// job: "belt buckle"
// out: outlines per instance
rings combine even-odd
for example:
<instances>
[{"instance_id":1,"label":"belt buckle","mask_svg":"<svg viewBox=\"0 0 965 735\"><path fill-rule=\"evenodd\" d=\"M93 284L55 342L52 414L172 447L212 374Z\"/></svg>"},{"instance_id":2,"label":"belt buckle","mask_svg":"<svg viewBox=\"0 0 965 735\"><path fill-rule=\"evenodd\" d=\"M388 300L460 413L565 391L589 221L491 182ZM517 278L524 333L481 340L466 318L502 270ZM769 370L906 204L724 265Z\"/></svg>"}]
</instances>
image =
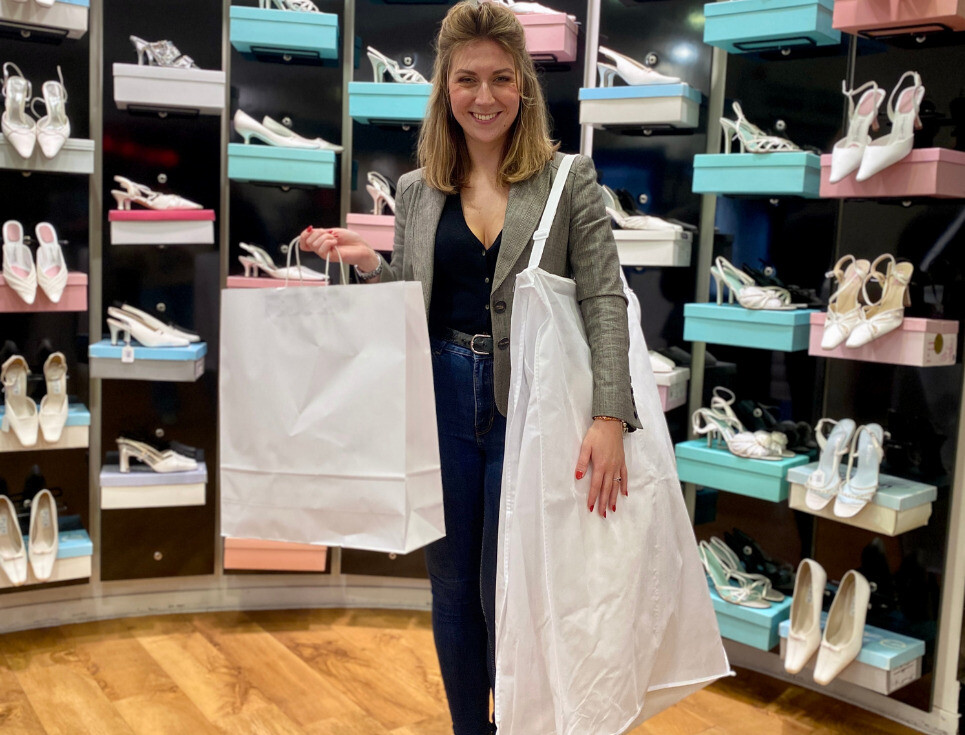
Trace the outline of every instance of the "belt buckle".
<instances>
[{"instance_id":1,"label":"belt buckle","mask_svg":"<svg viewBox=\"0 0 965 735\"><path fill-rule=\"evenodd\" d=\"M491 336L489 335L481 334L473 335L470 341L470 348L473 353L479 355L488 355L492 353L482 351L476 349L475 344L475 340L478 338L486 338Z\"/></svg>"}]
</instances>

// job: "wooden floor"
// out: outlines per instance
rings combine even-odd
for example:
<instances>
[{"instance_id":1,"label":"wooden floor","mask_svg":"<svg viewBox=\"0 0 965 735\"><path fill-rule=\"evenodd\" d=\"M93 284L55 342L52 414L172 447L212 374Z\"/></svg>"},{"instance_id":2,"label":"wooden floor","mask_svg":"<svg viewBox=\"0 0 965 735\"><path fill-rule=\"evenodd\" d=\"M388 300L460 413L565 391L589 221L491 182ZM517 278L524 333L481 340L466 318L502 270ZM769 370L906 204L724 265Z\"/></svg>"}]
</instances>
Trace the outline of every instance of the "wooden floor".
<instances>
[{"instance_id":1,"label":"wooden floor","mask_svg":"<svg viewBox=\"0 0 965 735\"><path fill-rule=\"evenodd\" d=\"M0 731L4 735L80 735L84 734L189 735L450 735L446 707L427 614L411 612L318 610L310 611L212 614L140 618L79 625L0 636ZM916 732L837 701L742 670L738 675L703 690L635 730L633 735L780 735L847 733L857 735L912 733Z\"/></svg>"}]
</instances>

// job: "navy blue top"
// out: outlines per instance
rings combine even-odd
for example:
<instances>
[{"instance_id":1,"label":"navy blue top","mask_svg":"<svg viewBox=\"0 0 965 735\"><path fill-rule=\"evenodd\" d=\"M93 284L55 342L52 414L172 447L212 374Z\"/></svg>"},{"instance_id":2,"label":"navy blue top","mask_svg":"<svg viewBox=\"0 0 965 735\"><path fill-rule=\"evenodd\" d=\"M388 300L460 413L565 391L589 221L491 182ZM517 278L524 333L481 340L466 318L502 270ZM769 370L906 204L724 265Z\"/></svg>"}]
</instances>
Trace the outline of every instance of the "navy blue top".
<instances>
[{"instance_id":1,"label":"navy blue top","mask_svg":"<svg viewBox=\"0 0 965 735\"><path fill-rule=\"evenodd\" d=\"M490 295L501 238L501 231L488 250L472 232L464 218L459 193L447 196L437 228L434 249L433 283L429 310L429 331L450 328L472 335L479 334L491 335Z\"/></svg>"}]
</instances>

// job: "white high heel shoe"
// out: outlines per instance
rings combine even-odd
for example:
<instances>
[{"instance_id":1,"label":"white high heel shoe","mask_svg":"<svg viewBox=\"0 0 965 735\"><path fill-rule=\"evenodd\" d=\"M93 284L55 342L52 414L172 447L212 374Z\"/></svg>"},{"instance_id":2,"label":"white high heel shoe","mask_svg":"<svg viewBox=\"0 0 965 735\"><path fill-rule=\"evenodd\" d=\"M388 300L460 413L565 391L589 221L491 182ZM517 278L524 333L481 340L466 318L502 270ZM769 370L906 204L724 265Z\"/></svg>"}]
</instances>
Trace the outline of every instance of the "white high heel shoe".
<instances>
[{"instance_id":1,"label":"white high heel shoe","mask_svg":"<svg viewBox=\"0 0 965 735\"><path fill-rule=\"evenodd\" d=\"M335 152L341 152L342 148L321 139L310 140L298 135L279 123L266 116L263 125L240 109L238 109L233 118L233 125L236 132L243 137L245 144L249 144L252 137L272 146L303 149L326 149Z\"/></svg>"},{"instance_id":2,"label":"white high heel shoe","mask_svg":"<svg viewBox=\"0 0 965 735\"><path fill-rule=\"evenodd\" d=\"M683 233L683 227L673 224L654 216L646 215L632 214L623 209L616 194L607 185L601 185L602 193L606 210L614 222L622 229L656 231L665 230L669 233Z\"/></svg>"},{"instance_id":3,"label":"white high heel shoe","mask_svg":"<svg viewBox=\"0 0 965 735\"><path fill-rule=\"evenodd\" d=\"M376 171L369 171L367 175L367 181L366 190L373 199L373 214L378 215L382 214L386 205L389 208L394 216L395 210L395 187L385 176Z\"/></svg>"},{"instance_id":4,"label":"white high heel shoe","mask_svg":"<svg viewBox=\"0 0 965 735\"><path fill-rule=\"evenodd\" d=\"M771 608L771 603L763 598L765 586L759 582L737 577L729 573L709 543L701 540L698 545L698 552L706 573L720 598L725 601L737 605L757 609ZM732 580L738 584L731 584Z\"/></svg>"},{"instance_id":5,"label":"white high heel shoe","mask_svg":"<svg viewBox=\"0 0 965 735\"><path fill-rule=\"evenodd\" d=\"M722 386L715 386L712 391L712 395L709 410L726 421L739 433L749 433L731 407L737 401L734 392ZM784 458L793 458L796 454L786 449L787 443L787 435L781 432L775 431L768 432L761 430L754 434L770 435L770 439L767 443Z\"/></svg>"},{"instance_id":6,"label":"white high heel shoe","mask_svg":"<svg viewBox=\"0 0 965 735\"><path fill-rule=\"evenodd\" d=\"M39 426L38 407L34 400L27 395L27 377L30 373L25 359L19 355L13 355L0 367L0 378L4 391L4 413L0 429L6 433L12 428L15 435L22 446L27 447L35 446L38 438Z\"/></svg>"},{"instance_id":7,"label":"white high heel shoe","mask_svg":"<svg viewBox=\"0 0 965 735\"><path fill-rule=\"evenodd\" d=\"M904 262L898 263L889 253L878 257L871 265L870 272L862 287L862 292L867 305L863 307L858 323L852 330L845 343L846 347L855 348L865 345L899 328L904 319L904 308L911 305L908 287L914 272L914 266L910 263ZM868 280L874 280L882 286L881 298L876 302L871 302L866 289ZM887 261L886 273L882 274L876 269L881 261Z\"/></svg>"},{"instance_id":8,"label":"white high heel shoe","mask_svg":"<svg viewBox=\"0 0 965 735\"><path fill-rule=\"evenodd\" d=\"M820 624L823 598L827 577L825 570L815 560L805 558L800 562L796 575L790 614L790 627L787 640L785 656L785 671L795 675L801 671L819 648L821 643L822 633Z\"/></svg>"},{"instance_id":9,"label":"white high heel shoe","mask_svg":"<svg viewBox=\"0 0 965 735\"><path fill-rule=\"evenodd\" d=\"M189 69L198 67L191 57L181 53L175 45L169 40L164 40L149 42L131 34L129 38L135 47L138 57L138 65L143 65L146 58L148 66Z\"/></svg>"},{"instance_id":10,"label":"white high heel shoe","mask_svg":"<svg viewBox=\"0 0 965 735\"><path fill-rule=\"evenodd\" d=\"M295 133L280 123L267 116L263 116L262 125L268 130L276 134L285 140L293 140L303 143L307 143L316 149L329 150L336 153L341 153L344 147L329 142L321 138L308 139Z\"/></svg>"},{"instance_id":11,"label":"white high heel shoe","mask_svg":"<svg viewBox=\"0 0 965 735\"><path fill-rule=\"evenodd\" d=\"M46 81L42 86L42 97L47 113L37 121L36 126L37 143L40 147L42 153L46 158L51 159L59 153L70 136L71 126L66 111L67 92L63 82L63 77L60 66L57 66L59 81L54 80ZM31 111L36 115L33 105L39 100L35 98L31 103Z\"/></svg>"},{"instance_id":12,"label":"white high heel shoe","mask_svg":"<svg viewBox=\"0 0 965 735\"><path fill-rule=\"evenodd\" d=\"M48 489L43 489L32 499L30 507L30 520L28 542L28 559L35 578L40 581L47 581L52 575L58 551L59 534L58 517L55 499Z\"/></svg>"},{"instance_id":13,"label":"white high heel shoe","mask_svg":"<svg viewBox=\"0 0 965 735\"><path fill-rule=\"evenodd\" d=\"M149 328L164 332L174 337L192 342L200 342L200 336L183 328L163 321L142 310L124 303L120 303L115 306L108 307L108 315L117 317L124 316L140 321Z\"/></svg>"},{"instance_id":14,"label":"white high heel shoe","mask_svg":"<svg viewBox=\"0 0 965 735\"><path fill-rule=\"evenodd\" d=\"M404 69L394 60L387 57L369 45L366 52L372 65L375 82L380 83L384 81L384 76L387 72L394 83L428 83L425 77L415 69Z\"/></svg>"},{"instance_id":15,"label":"white high heel shoe","mask_svg":"<svg viewBox=\"0 0 965 735\"><path fill-rule=\"evenodd\" d=\"M765 575L746 572L736 552L728 546L724 540L715 536L710 539L709 546L727 573L732 577L746 584L752 584L760 586L763 599L769 602L782 602L786 596L778 590L773 589L772 582Z\"/></svg>"},{"instance_id":16,"label":"white high heel shoe","mask_svg":"<svg viewBox=\"0 0 965 735\"><path fill-rule=\"evenodd\" d=\"M757 286L751 276L739 270L720 255L711 268L711 276L715 279L717 304L722 306L725 287L729 292L729 303L734 303L735 297L742 307L753 310L793 310L807 305L791 303L791 295L786 289L774 286Z\"/></svg>"},{"instance_id":17,"label":"white high heel shoe","mask_svg":"<svg viewBox=\"0 0 965 735\"><path fill-rule=\"evenodd\" d=\"M840 258L832 270L825 274L828 278L834 277L838 285L829 300L821 344L822 349L829 350L834 349L846 341L861 319L862 307L858 297L871 270L870 262L847 255Z\"/></svg>"},{"instance_id":18,"label":"white high heel shoe","mask_svg":"<svg viewBox=\"0 0 965 735\"><path fill-rule=\"evenodd\" d=\"M725 153L730 155L732 148L732 140L737 140L739 144L741 153L766 153L800 151L799 147L790 140L778 136L768 135L746 119L739 102L735 101L731 105L737 119L719 118L724 138Z\"/></svg>"},{"instance_id":19,"label":"white high heel shoe","mask_svg":"<svg viewBox=\"0 0 965 735\"><path fill-rule=\"evenodd\" d=\"M7 220L2 227L3 247L2 270L5 281L26 304L33 304L36 298L37 282L37 274L31 250L23 242L23 228L20 222L13 220Z\"/></svg>"},{"instance_id":20,"label":"white high heel shoe","mask_svg":"<svg viewBox=\"0 0 965 735\"><path fill-rule=\"evenodd\" d=\"M886 94L873 80L853 90L847 90L847 83L842 81L842 92L848 98L849 108L849 127L846 136L834 144L831 155L830 183L836 183L859 168L867 145L872 141L868 129L878 130L878 110ZM862 93L857 105L855 105L855 96Z\"/></svg>"},{"instance_id":21,"label":"white high heel shoe","mask_svg":"<svg viewBox=\"0 0 965 735\"><path fill-rule=\"evenodd\" d=\"M130 459L135 459L147 465L156 473L166 473L188 471L197 469L197 461L179 454L171 450L161 452L148 444L123 437L118 437L116 441L119 449L119 470L123 473L130 472Z\"/></svg>"},{"instance_id":22,"label":"white high heel shoe","mask_svg":"<svg viewBox=\"0 0 965 735\"><path fill-rule=\"evenodd\" d=\"M23 77L22 73L17 65L11 62L5 62L2 67L3 77L2 93L5 99L4 111L0 117L0 129L6 141L10 143L21 157L28 159L33 153L37 137L36 121L27 114L26 109L32 94L32 84ZM17 73L12 74L11 69Z\"/></svg>"},{"instance_id":23,"label":"white high heel shoe","mask_svg":"<svg viewBox=\"0 0 965 735\"><path fill-rule=\"evenodd\" d=\"M272 278L290 280L321 281L330 281L328 276L301 265L282 267L277 266L268 252L256 245L240 242L240 247L251 255L240 255L239 260L244 267L244 277L257 277L260 270ZM297 238L289 244L289 248L298 247Z\"/></svg>"},{"instance_id":24,"label":"white high heel shoe","mask_svg":"<svg viewBox=\"0 0 965 735\"><path fill-rule=\"evenodd\" d=\"M676 364L669 358L651 349L648 354L652 372L656 374L660 373L664 374L672 372L676 368Z\"/></svg>"},{"instance_id":25,"label":"white high heel shoe","mask_svg":"<svg viewBox=\"0 0 965 735\"><path fill-rule=\"evenodd\" d=\"M775 461L782 460L785 446L781 445L770 432L760 431L754 432L742 431L740 425L733 422L708 408L699 408L692 416L692 427L695 435L707 437L708 447L712 446L712 441L716 436L718 441L723 440L728 450L734 455L742 458Z\"/></svg>"},{"instance_id":26,"label":"white high heel shoe","mask_svg":"<svg viewBox=\"0 0 965 735\"><path fill-rule=\"evenodd\" d=\"M840 490L843 480L840 474L840 467L843 457L849 453L852 438L855 431L855 423L850 417L837 421L827 418L822 418L815 428L815 435L821 451L817 468L807 477L806 485L805 505L812 510L822 510L833 500ZM828 436L825 438L824 429L827 425L833 427Z\"/></svg>"},{"instance_id":27,"label":"white high heel shoe","mask_svg":"<svg viewBox=\"0 0 965 735\"><path fill-rule=\"evenodd\" d=\"M862 647L868 605L870 600L870 586L866 578L855 570L850 570L844 576L829 610L821 643L819 649L814 674L814 682L823 685L828 684L856 659Z\"/></svg>"},{"instance_id":28,"label":"white high heel shoe","mask_svg":"<svg viewBox=\"0 0 965 735\"><path fill-rule=\"evenodd\" d=\"M912 151L914 142L914 131L922 128L919 116L919 109L925 93L919 73L910 70L903 75L889 97L887 109L888 117L893 126L890 133L868 143L864 151L856 178L858 182L864 181L907 156ZM912 79L912 86L902 89L905 79ZM893 104L897 93L897 104Z\"/></svg>"},{"instance_id":29,"label":"white high heel shoe","mask_svg":"<svg viewBox=\"0 0 965 735\"><path fill-rule=\"evenodd\" d=\"M52 303L59 303L68 280L68 272L67 267L55 228L49 222L40 222L35 227L35 233L37 237L38 245L36 257L36 275L37 283Z\"/></svg>"},{"instance_id":30,"label":"white high heel shoe","mask_svg":"<svg viewBox=\"0 0 965 735\"><path fill-rule=\"evenodd\" d=\"M16 510L11 500L5 495L0 497L0 567L6 575L13 586L22 586L27 580L27 558Z\"/></svg>"},{"instance_id":31,"label":"white high heel shoe","mask_svg":"<svg viewBox=\"0 0 965 735\"><path fill-rule=\"evenodd\" d=\"M835 499L833 511L836 516L846 518L854 517L872 500L879 487L880 464L884 456L883 441L888 435L879 424L874 423L860 426L855 433L851 443L846 478ZM857 459L857 469L854 468Z\"/></svg>"},{"instance_id":32,"label":"white high heel shoe","mask_svg":"<svg viewBox=\"0 0 965 735\"><path fill-rule=\"evenodd\" d=\"M114 181L120 184L124 191L112 190L111 194L116 199L118 210L130 210L132 203L138 204L146 208L154 210L164 210L203 209L202 205L195 203L180 196L172 194L163 194L152 190L147 186L139 184L121 176L114 176Z\"/></svg>"},{"instance_id":33,"label":"white high heel shoe","mask_svg":"<svg viewBox=\"0 0 965 735\"><path fill-rule=\"evenodd\" d=\"M119 336L122 335L126 344L130 345L132 338L145 347L184 347L190 344L187 339L175 336L162 329L151 328L138 319L117 309L112 312L109 307L109 316L107 320L112 345L117 345Z\"/></svg>"},{"instance_id":34,"label":"white high heel shoe","mask_svg":"<svg viewBox=\"0 0 965 735\"><path fill-rule=\"evenodd\" d=\"M49 443L55 443L59 441L68 417L68 396L66 387L67 367L65 356L60 352L54 352L45 361L43 370L46 384L46 393L41 400L39 408L39 426L45 441Z\"/></svg>"},{"instance_id":35,"label":"white high heel shoe","mask_svg":"<svg viewBox=\"0 0 965 735\"><path fill-rule=\"evenodd\" d=\"M601 62L597 64L601 87L612 87L617 75L621 78L630 86L659 84L676 84L680 82L680 78L661 74L649 67L631 58L618 53L601 45L598 50L600 54L610 60L612 64L606 64Z\"/></svg>"}]
</instances>

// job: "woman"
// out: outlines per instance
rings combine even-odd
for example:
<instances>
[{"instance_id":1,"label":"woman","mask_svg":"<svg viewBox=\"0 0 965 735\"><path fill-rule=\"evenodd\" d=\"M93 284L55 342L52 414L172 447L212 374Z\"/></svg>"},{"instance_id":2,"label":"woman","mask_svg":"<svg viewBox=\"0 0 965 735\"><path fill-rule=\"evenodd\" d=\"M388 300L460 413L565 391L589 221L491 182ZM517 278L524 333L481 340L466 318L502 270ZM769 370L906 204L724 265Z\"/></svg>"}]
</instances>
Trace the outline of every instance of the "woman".
<instances>
[{"instance_id":1,"label":"woman","mask_svg":"<svg viewBox=\"0 0 965 735\"><path fill-rule=\"evenodd\" d=\"M456 735L490 734L489 697L495 674L493 649L496 545L505 424L510 378L510 325L515 275L527 267L533 236L561 156L550 139L548 115L521 24L506 6L469 0L455 5L444 19L438 38L429 106L417 149L422 168L401 177L397 186L394 254L389 265L352 230L305 230L299 246L326 258L336 245L340 259L354 265L362 283L418 279L423 285L432 349L447 536L425 549L433 596L433 631ZM590 159L580 156L569 175L541 265L547 272L574 278L593 359L594 416L573 471L580 480L588 470L586 511L612 514L627 476L622 439L625 426L638 428L629 379L627 314L616 248Z\"/></svg>"}]
</instances>

